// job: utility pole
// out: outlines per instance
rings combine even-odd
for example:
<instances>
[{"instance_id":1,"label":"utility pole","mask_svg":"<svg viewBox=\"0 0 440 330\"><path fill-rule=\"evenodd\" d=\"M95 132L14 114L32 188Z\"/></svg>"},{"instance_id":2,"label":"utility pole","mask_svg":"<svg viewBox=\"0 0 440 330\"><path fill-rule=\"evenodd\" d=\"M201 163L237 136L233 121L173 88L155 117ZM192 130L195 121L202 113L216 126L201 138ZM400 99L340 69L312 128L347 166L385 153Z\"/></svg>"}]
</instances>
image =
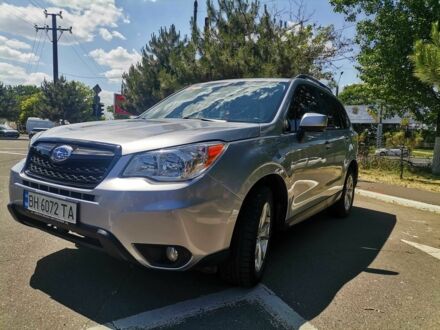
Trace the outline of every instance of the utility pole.
<instances>
[{"instance_id":1,"label":"utility pole","mask_svg":"<svg viewBox=\"0 0 440 330\"><path fill-rule=\"evenodd\" d=\"M383 105L382 100L379 104L378 123L376 133L376 148L382 148L383 142Z\"/></svg>"},{"instance_id":2,"label":"utility pole","mask_svg":"<svg viewBox=\"0 0 440 330\"><path fill-rule=\"evenodd\" d=\"M341 78L344 73L344 71L341 71L339 77L339 78L336 85L336 97L340 96L339 95L339 86Z\"/></svg>"},{"instance_id":3,"label":"utility pole","mask_svg":"<svg viewBox=\"0 0 440 330\"><path fill-rule=\"evenodd\" d=\"M64 31L68 31L72 34L72 27L66 28L57 27L57 23L56 19L58 15L62 20L62 12L56 13L48 13L47 10L43 10L46 17L51 16L52 20L52 25L51 29L48 25L41 27L35 25L36 31L42 30L46 30L46 34L48 31L52 31L52 39L51 41L53 45L53 80L55 84L58 80L58 41ZM58 37L58 31L61 31L61 33Z\"/></svg>"}]
</instances>

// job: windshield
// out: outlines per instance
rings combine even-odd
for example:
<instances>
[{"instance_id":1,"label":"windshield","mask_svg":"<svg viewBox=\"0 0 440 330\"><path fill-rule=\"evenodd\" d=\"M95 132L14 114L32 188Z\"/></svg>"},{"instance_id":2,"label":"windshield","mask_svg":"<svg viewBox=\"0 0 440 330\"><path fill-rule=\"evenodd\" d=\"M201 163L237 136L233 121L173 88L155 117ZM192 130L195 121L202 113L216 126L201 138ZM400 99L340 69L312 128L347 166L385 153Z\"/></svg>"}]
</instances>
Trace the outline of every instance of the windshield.
<instances>
[{"instance_id":1,"label":"windshield","mask_svg":"<svg viewBox=\"0 0 440 330\"><path fill-rule=\"evenodd\" d=\"M289 86L289 82L271 81L224 81L222 82L214 82L191 86L165 99L142 114L139 118L148 119L179 118L189 119L194 118L229 121L234 122L244 122L259 123L270 122L274 117Z\"/></svg>"}]
</instances>

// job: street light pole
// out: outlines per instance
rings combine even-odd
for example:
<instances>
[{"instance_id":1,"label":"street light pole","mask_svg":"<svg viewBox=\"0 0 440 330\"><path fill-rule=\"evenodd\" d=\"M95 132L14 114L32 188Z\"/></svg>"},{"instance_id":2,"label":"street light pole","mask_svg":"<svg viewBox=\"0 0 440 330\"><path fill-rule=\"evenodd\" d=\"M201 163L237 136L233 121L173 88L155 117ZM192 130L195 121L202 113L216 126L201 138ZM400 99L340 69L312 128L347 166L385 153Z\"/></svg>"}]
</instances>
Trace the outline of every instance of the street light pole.
<instances>
[{"instance_id":1,"label":"street light pole","mask_svg":"<svg viewBox=\"0 0 440 330\"><path fill-rule=\"evenodd\" d=\"M345 71L341 71L341 72L338 79L336 87L336 97L338 97L339 93L339 84L342 76L344 72Z\"/></svg>"}]
</instances>

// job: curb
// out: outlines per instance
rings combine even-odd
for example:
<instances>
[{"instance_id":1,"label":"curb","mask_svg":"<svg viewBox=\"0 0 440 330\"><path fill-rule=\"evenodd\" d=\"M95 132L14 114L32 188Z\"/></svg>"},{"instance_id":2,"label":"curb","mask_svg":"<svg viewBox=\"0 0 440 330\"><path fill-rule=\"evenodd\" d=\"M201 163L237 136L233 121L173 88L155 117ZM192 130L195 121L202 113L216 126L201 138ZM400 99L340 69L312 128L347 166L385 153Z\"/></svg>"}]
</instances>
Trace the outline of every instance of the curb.
<instances>
[{"instance_id":1,"label":"curb","mask_svg":"<svg viewBox=\"0 0 440 330\"><path fill-rule=\"evenodd\" d=\"M385 202L398 205L414 208L421 210L435 213L440 214L440 206L421 202L403 198L384 194L361 189L356 189L355 192L359 195L376 199Z\"/></svg>"}]
</instances>

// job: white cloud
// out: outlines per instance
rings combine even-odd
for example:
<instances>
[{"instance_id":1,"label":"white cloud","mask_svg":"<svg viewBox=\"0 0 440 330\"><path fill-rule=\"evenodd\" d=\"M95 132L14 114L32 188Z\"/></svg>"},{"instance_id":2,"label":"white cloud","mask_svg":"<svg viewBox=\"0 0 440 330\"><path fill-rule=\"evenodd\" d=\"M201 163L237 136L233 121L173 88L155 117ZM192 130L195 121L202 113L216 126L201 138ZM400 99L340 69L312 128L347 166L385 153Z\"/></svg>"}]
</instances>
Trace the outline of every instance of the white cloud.
<instances>
[{"instance_id":1,"label":"white cloud","mask_svg":"<svg viewBox=\"0 0 440 330\"><path fill-rule=\"evenodd\" d=\"M37 61L39 57L33 53L25 53L15 49L9 47L4 45L0 45L0 58L8 60L16 61L26 63L31 62L35 62Z\"/></svg>"},{"instance_id":2,"label":"white cloud","mask_svg":"<svg viewBox=\"0 0 440 330\"><path fill-rule=\"evenodd\" d=\"M24 42L20 41L16 39L9 39L5 37L0 35L0 45L4 45L14 49L30 49L31 47L30 45Z\"/></svg>"},{"instance_id":3,"label":"white cloud","mask_svg":"<svg viewBox=\"0 0 440 330\"><path fill-rule=\"evenodd\" d=\"M116 31L109 31L108 29L104 28L100 28L99 31L100 36L105 40L107 41L111 41L114 38L118 38L124 40L126 40L125 36L123 36L120 32Z\"/></svg>"},{"instance_id":4,"label":"white cloud","mask_svg":"<svg viewBox=\"0 0 440 330\"><path fill-rule=\"evenodd\" d=\"M109 81L114 82L120 82L123 72L128 71L131 64L134 64L141 60L141 55L137 51L133 49L131 53L122 47L118 47L107 52L102 49L95 49L88 54L100 65L109 67L111 69L104 73L105 77L109 79Z\"/></svg>"},{"instance_id":5,"label":"white cloud","mask_svg":"<svg viewBox=\"0 0 440 330\"><path fill-rule=\"evenodd\" d=\"M40 72L36 72L29 74L26 73L24 68L20 66L13 65L8 63L0 62L0 81L5 82L3 83L14 85L18 84L33 85L39 85L44 79L48 80L51 78L46 73Z\"/></svg>"},{"instance_id":6,"label":"white cloud","mask_svg":"<svg viewBox=\"0 0 440 330\"><path fill-rule=\"evenodd\" d=\"M113 29L118 27L118 21L129 22L128 18L124 13L122 8L117 7L114 0L49 0L48 2L56 6L47 8L48 12L56 12L63 11L63 19L58 18L57 24L63 27L73 27L73 32L76 38L81 42L93 40L98 29L108 27ZM23 6L1 3L0 6L0 31L10 32L27 38L31 40L35 39L35 31L32 24L37 24L41 26L45 24L50 24L43 14L42 9L31 5ZM70 38L61 38L59 43L71 43L74 41ZM112 35L115 37L121 37L118 35Z\"/></svg>"},{"instance_id":7,"label":"white cloud","mask_svg":"<svg viewBox=\"0 0 440 330\"><path fill-rule=\"evenodd\" d=\"M25 37L31 40L33 40L35 36L35 30L33 24L43 25L45 21L44 15L41 9L30 5L26 6L18 6L5 3L0 3L0 31L11 33Z\"/></svg>"},{"instance_id":8,"label":"white cloud","mask_svg":"<svg viewBox=\"0 0 440 330\"><path fill-rule=\"evenodd\" d=\"M9 39L6 37L0 35L0 58L12 61L23 62L23 63L34 62L38 60L38 56L31 52L23 52L22 49L27 49L32 48L27 43L14 39Z\"/></svg>"}]
</instances>

